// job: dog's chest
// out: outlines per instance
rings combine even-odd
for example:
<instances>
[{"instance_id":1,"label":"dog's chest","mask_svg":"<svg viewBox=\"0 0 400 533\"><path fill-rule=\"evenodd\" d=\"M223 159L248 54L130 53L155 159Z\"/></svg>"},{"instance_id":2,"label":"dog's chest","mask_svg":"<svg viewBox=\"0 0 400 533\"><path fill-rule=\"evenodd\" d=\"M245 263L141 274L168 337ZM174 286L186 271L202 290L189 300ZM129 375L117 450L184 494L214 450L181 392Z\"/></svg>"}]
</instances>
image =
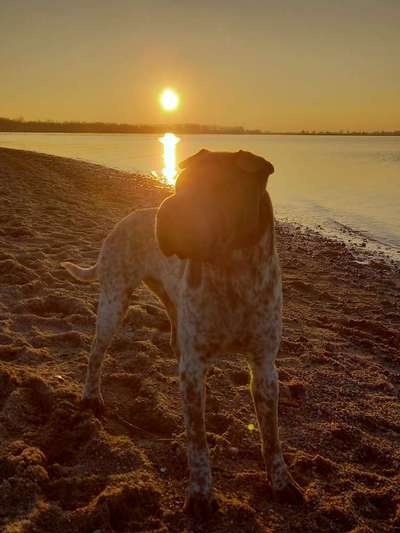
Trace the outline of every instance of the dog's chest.
<instances>
[{"instance_id":1,"label":"dog's chest","mask_svg":"<svg viewBox=\"0 0 400 533\"><path fill-rule=\"evenodd\" d=\"M269 322L276 320L276 313L280 311L281 295L281 284L278 257L274 254L264 261L255 260L251 257L237 262L226 269L219 269L207 268L203 269L201 286L194 288L184 282L178 309L179 321L188 335L192 335L197 338L200 344L205 343L212 346L218 346L224 349L244 343L253 335L257 335L263 327L266 331L270 327Z\"/></svg>"}]
</instances>

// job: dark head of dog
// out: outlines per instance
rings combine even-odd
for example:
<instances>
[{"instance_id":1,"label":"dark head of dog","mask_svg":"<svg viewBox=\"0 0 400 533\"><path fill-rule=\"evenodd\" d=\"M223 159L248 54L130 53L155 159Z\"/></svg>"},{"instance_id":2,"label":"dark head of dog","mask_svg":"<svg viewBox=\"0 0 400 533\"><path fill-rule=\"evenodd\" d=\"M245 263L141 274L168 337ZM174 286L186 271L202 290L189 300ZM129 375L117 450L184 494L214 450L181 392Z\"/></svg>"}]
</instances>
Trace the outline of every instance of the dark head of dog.
<instances>
[{"instance_id":1,"label":"dark head of dog","mask_svg":"<svg viewBox=\"0 0 400 533\"><path fill-rule=\"evenodd\" d=\"M272 209L266 187L268 176L274 172L273 165L261 157L242 150L234 153L224 152L212 152L204 149L180 163L181 172L175 186L176 193L163 201L158 210L156 226L156 234L161 251L167 256L175 254L181 258L187 258L199 261L212 261L219 256L223 256L233 250L247 247L256 243L272 221Z\"/></svg>"}]
</instances>

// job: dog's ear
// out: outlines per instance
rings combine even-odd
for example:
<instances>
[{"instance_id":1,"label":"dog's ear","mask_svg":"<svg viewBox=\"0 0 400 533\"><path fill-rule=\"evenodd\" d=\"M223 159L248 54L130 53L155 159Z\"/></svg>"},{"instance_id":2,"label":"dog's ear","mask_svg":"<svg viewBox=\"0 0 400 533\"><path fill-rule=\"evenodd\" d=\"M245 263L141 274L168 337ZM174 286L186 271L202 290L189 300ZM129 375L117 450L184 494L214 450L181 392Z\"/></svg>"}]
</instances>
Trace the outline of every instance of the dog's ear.
<instances>
[{"instance_id":1,"label":"dog's ear","mask_svg":"<svg viewBox=\"0 0 400 533\"><path fill-rule=\"evenodd\" d=\"M236 162L239 168L243 171L250 174L256 174L264 176L266 178L274 172L274 168L272 164L268 161L261 157L253 154L251 152L240 150L237 154L237 158Z\"/></svg>"},{"instance_id":2,"label":"dog's ear","mask_svg":"<svg viewBox=\"0 0 400 533\"><path fill-rule=\"evenodd\" d=\"M175 191L177 192L194 188L199 186L198 177L199 179L199 173L204 173L207 159L208 161L209 150L203 149L192 156L180 162L179 165L181 171L177 177L175 184Z\"/></svg>"},{"instance_id":3,"label":"dog's ear","mask_svg":"<svg viewBox=\"0 0 400 533\"><path fill-rule=\"evenodd\" d=\"M259 223L259 230L261 235L269 228L271 237L269 243L270 251L271 253L274 246L274 217L272 204L271 199L267 191L265 191L262 197L260 202Z\"/></svg>"},{"instance_id":4,"label":"dog's ear","mask_svg":"<svg viewBox=\"0 0 400 533\"><path fill-rule=\"evenodd\" d=\"M202 201L196 201L196 197L190 193L181 193L170 196L164 200L157 211L156 224L156 237L162 253L168 257L175 254L182 259L189 258L197 261L210 260L213 256L216 238L215 228L219 227L220 218L219 213L210 202Z\"/></svg>"},{"instance_id":5,"label":"dog's ear","mask_svg":"<svg viewBox=\"0 0 400 533\"><path fill-rule=\"evenodd\" d=\"M202 164L205 160L210 152L209 151L205 149L201 149L200 151L179 163L179 168L183 169L192 168L193 168Z\"/></svg>"}]
</instances>

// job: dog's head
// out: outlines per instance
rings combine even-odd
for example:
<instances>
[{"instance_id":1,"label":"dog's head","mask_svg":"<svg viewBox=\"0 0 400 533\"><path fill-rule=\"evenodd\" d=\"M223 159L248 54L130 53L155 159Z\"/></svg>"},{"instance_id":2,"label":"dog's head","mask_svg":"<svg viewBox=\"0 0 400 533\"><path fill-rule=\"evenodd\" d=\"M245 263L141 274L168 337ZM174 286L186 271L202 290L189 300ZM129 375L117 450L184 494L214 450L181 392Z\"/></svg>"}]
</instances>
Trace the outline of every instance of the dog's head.
<instances>
[{"instance_id":1,"label":"dog's head","mask_svg":"<svg viewBox=\"0 0 400 533\"><path fill-rule=\"evenodd\" d=\"M161 251L167 256L175 254L182 258L211 261L218 256L234 249L249 246L257 241L265 230L272 216L268 211L270 205L266 190L268 176L274 172L273 165L261 157L242 150L234 153L226 152L211 152L204 149L180 163L181 172L175 186L176 193L164 200L158 210L156 226L156 234Z\"/></svg>"}]
</instances>

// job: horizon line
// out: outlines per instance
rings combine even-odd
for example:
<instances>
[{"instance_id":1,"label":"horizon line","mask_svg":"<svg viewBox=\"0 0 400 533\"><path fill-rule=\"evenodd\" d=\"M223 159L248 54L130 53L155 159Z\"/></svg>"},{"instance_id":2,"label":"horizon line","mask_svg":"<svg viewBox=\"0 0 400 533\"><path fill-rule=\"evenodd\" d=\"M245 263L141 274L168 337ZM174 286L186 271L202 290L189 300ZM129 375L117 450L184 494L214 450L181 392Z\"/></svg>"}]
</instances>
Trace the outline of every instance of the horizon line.
<instances>
[{"instance_id":1,"label":"horizon line","mask_svg":"<svg viewBox=\"0 0 400 533\"><path fill-rule=\"evenodd\" d=\"M68 121L58 121L50 119L42 120L26 120L22 117L15 119L0 116L0 132L7 133L16 133L20 132L31 133L128 133L148 133L161 134L168 130L175 130L175 133L184 134L227 134L270 135L382 135L400 136L400 130L359 130L341 129L337 130L319 129L307 129L283 131L264 130L256 128L246 128L242 126L223 126L215 124L184 123L168 124L145 124L141 123L135 124L116 122L67 120Z\"/></svg>"}]
</instances>

